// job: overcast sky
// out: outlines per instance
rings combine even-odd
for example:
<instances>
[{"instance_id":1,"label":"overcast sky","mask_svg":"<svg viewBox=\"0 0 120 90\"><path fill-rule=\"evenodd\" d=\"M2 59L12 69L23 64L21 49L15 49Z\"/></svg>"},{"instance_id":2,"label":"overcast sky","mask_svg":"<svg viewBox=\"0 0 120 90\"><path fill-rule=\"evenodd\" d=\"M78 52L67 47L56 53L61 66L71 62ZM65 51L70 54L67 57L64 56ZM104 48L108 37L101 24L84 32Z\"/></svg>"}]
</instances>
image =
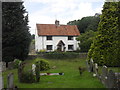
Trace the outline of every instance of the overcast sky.
<instances>
[{"instance_id":1,"label":"overcast sky","mask_svg":"<svg viewBox=\"0 0 120 90\"><path fill-rule=\"evenodd\" d=\"M92 16L96 14L94 13L101 13L102 8L104 3L104 0L24 0L24 5L29 14L29 25L31 28L30 27L30 31L33 35L35 33L36 23L43 24L54 24L54 23L56 19L60 21L60 24L68 24L66 23L73 20L77 20L82 18L83 17L88 16Z\"/></svg>"}]
</instances>

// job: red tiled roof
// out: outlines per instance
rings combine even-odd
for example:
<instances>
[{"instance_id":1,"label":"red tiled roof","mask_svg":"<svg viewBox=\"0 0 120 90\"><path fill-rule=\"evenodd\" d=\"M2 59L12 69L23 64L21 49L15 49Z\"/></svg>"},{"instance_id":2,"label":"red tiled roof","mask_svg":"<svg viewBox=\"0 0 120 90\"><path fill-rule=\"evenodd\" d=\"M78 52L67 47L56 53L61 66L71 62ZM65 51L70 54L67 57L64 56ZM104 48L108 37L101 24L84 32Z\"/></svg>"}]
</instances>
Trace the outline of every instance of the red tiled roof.
<instances>
[{"instance_id":1,"label":"red tiled roof","mask_svg":"<svg viewBox=\"0 0 120 90\"><path fill-rule=\"evenodd\" d=\"M36 24L37 28L38 35L45 35L45 36L49 35L47 36L52 35L63 36L61 35L66 36L76 36L80 35L80 33L76 25L61 25L57 26L54 24Z\"/></svg>"}]
</instances>

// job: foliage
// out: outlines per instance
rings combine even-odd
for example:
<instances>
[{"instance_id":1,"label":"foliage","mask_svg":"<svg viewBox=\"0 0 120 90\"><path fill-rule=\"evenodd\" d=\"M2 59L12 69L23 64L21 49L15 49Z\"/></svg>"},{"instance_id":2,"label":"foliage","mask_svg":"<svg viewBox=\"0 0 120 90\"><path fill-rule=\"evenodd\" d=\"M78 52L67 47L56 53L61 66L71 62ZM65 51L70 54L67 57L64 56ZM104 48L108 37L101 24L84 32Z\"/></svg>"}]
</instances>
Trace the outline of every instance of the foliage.
<instances>
[{"instance_id":1,"label":"foliage","mask_svg":"<svg viewBox=\"0 0 120 90\"><path fill-rule=\"evenodd\" d=\"M49 64L50 63L46 60L44 59L40 59L38 57L35 61L35 64L38 63L40 67L40 71L42 71L50 69Z\"/></svg>"},{"instance_id":2,"label":"foliage","mask_svg":"<svg viewBox=\"0 0 120 90\"><path fill-rule=\"evenodd\" d=\"M35 64L36 66L35 70L36 78L36 82L39 82L40 78L40 62L36 62Z\"/></svg>"},{"instance_id":3,"label":"foliage","mask_svg":"<svg viewBox=\"0 0 120 90\"><path fill-rule=\"evenodd\" d=\"M24 83L34 83L35 81L35 76L33 74L32 70L25 70L22 74L21 82Z\"/></svg>"},{"instance_id":4,"label":"foliage","mask_svg":"<svg viewBox=\"0 0 120 90\"><path fill-rule=\"evenodd\" d=\"M120 15L120 2L105 2L102 12L102 14L100 18L100 21L98 29L98 34L95 39L92 45L91 46L91 47L88 54L88 59L93 58L94 62L96 62L100 65L113 66L120 66L120 56L119 58L120 52L119 53L120 49L120 27L119 29L120 25L119 21Z\"/></svg>"},{"instance_id":5,"label":"foliage","mask_svg":"<svg viewBox=\"0 0 120 90\"><path fill-rule=\"evenodd\" d=\"M19 65L22 61L18 59L15 59L14 62L14 68L18 68Z\"/></svg>"},{"instance_id":6,"label":"foliage","mask_svg":"<svg viewBox=\"0 0 120 90\"><path fill-rule=\"evenodd\" d=\"M69 58L70 59L77 58L79 55L79 53L71 52L60 52L54 51L56 52L52 52L46 53L45 52L44 57L50 59L64 59Z\"/></svg>"},{"instance_id":7,"label":"foliage","mask_svg":"<svg viewBox=\"0 0 120 90\"><path fill-rule=\"evenodd\" d=\"M33 34L31 35L32 39L35 39L35 34Z\"/></svg>"},{"instance_id":8,"label":"foliage","mask_svg":"<svg viewBox=\"0 0 120 90\"><path fill-rule=\"evenodd\" d=\"M47 51L45 49L41 49L38 53L45 53Z\"/></svg>"},{"instance_id":9,"label":"foliage","mask_svg":"<svg viewBox=\"0 0 120 90\"><path fill-rule=\"evenodd\" d=\"M88 31L84 33L82 33L77 39L76 37L77 41L80 41L80 43L78 43L80 48L80 52L88 52L89 48L90 50L91 43L92 43L94 39L97 34L98 33L91 30L89 31Z\"/></svg>"},{"instance_id":10,"label":"foliage","mask_svg":"<svg viewBox=\"0 0 120 90\"><path fill-rule=\"evenodd\" d=\"M66 24L71 25L77 25L78 29L79 29L80 33L85 33L85 32L90 30L97 31L98 24L100 20L99 16L100 18L100 14L97 15L93 16L83 17L80 21L80 19L72 21L70 21Z\"/></svg>"},{"instance_id":11,"label":"foliage","mask_svg":"<svg viewBox=\"0 0 120 90\"><path fill-rule=\"evenodd\" d=\"M29 51L29 45L31 41L31 36L29 32L28 21L28 15L23 5L23 2L3 2L2 5L2 60L6 62L12 61L16 58L21 60L25 60L25 57L26 59Z\"/></svg>"}]
</instances>

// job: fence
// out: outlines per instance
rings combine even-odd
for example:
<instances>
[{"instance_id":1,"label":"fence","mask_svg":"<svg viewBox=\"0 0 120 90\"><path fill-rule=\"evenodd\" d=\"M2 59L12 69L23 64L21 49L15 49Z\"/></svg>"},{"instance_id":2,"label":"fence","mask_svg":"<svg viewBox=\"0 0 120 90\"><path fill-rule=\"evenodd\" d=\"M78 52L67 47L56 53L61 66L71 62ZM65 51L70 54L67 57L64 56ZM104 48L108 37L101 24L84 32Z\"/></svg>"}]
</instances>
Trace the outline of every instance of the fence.
<instances>
[{"instance_id":1,"label":"fence","mask_svg":"<svg viewBox=\"0 0 120 90\"><path fill-rule=\"evenodd\" d=\"M120 89L120 73L116 73L112 70L108 70L108 67L104 65L102 68L102 73L99 72L100 70L97 63L93 63L95 62L91 59L89 63L87 62L89 61L86 61L87 67L89 72L93 72L93 76L95 76L104 84L106 88L115 88Z\"/></svg>"}]
</instances>

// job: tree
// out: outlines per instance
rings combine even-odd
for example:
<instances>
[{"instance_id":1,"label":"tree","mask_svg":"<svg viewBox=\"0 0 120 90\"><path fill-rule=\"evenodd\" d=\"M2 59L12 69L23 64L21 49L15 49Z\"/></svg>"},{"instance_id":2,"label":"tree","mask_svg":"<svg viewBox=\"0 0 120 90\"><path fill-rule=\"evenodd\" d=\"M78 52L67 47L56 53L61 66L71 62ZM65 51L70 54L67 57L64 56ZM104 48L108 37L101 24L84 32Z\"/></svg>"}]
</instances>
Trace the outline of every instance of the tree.
<instances>
[{"instance_id":1,"label":"tree","mask_svg":"<svg viewBox=\"0 0 120 90\"><path fill-rule=\"evenodd\" d=\"M7 62L12 61L16 58L18 59L25 60L25 57L26 59L29 51L29 45L31 41L31 36L29 32L28 19L28 15L23 5L23 2L3 2L2 5L2 57L3 61Z\"/></svg>"},{"instance_id":2,"label":"tree","mask_svg":"<svg viewBox=\"0 0 120 90\"><path fill-rule=\"evenodd\" d=\"M80 20L78 19L79 20L70 21L66 24L71 25L77 25L78 29L79 29L80 33L85 33L85 32L90 30L97 31L97 29L100 19L100 14L95 15L97 14L94 15L96 16L92 16L84 17Z\"/></svg>"},{"instance_id":3,"label":"tree","mask_svg":"<svg viewBox=\"0 0 120 90\"><path fill-rule=\"evenodd\" d=\"M77 39L77 41L80 41L79 45L80 49L80 52L88 52L88 51L90 48L91 44L93 41L97 33L98 32L95 32L91 30L89 31L88 31L84 33L81 34Z\"/></svg>"},{"instance_id":4,"label":"tree","mask_svg":"<svg viewBox=\"0 0 120 90\"><path fill-rule=\"evenodd\" d=\"M33 34L31 35L32 39L35 39L35 34Z\"/></svg>"},{"instance_id":5,"label":"tree","mask_svg":"<svg viewBox=\"0 0 120 90\"><path fill-rule=\"evenodd\" d=\"M104 6L103 7L102 14L101 16L99 25L98 30L98 34L92 44L88 54L88 59L93 58L94 61L100 65L113 66L120 66L120 56L119 58L120 52L120 27L119 29L120 25L119 21L120 17L120 2L105 2Z\"/></svg>"}]
</instances>

